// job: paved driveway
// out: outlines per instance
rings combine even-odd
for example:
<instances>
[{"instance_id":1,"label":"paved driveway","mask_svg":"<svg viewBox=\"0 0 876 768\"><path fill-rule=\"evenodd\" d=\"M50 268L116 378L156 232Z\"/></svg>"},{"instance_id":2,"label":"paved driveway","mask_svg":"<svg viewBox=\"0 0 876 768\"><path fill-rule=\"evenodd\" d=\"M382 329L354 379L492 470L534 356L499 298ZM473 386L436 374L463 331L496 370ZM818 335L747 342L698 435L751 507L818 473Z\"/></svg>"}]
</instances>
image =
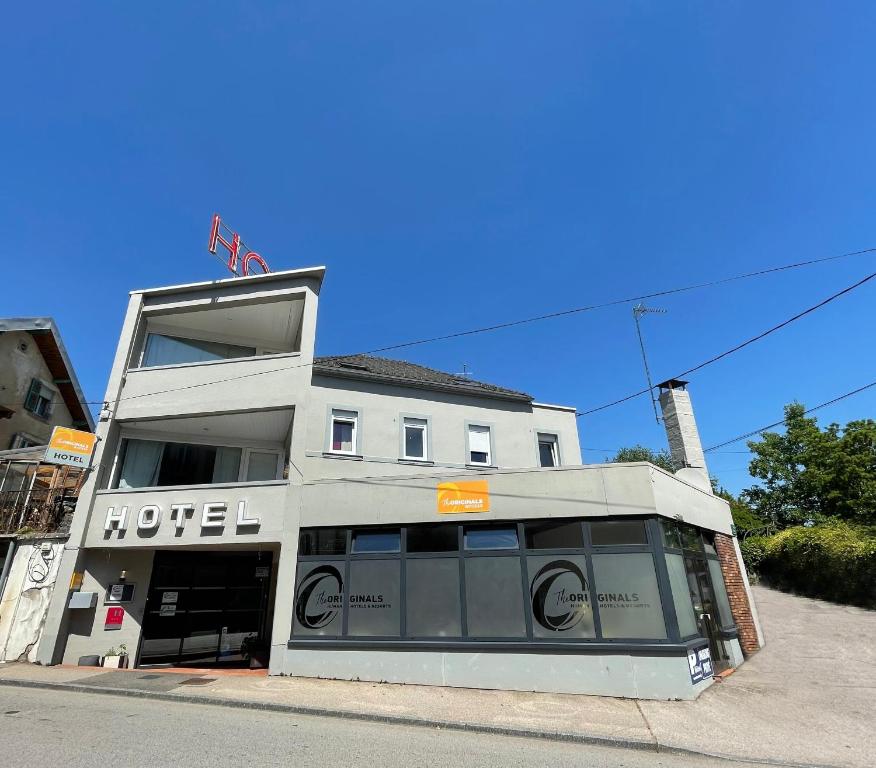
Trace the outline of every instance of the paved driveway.
<instances>
[{"instance_id":1,"label":"paved driveway","mask_svg":"<svg viewBox=\"0 0 876 768\"><path fill-rule=\"evenodd\" d=\"M862 767L876 764L876 612L803 598L760 587L753 588L767 645L724 682L713 686L694 702L642 702L638 704L659 743L739 757L762 758L767 755L779 761Z\"/></svg>"}]
</instances>

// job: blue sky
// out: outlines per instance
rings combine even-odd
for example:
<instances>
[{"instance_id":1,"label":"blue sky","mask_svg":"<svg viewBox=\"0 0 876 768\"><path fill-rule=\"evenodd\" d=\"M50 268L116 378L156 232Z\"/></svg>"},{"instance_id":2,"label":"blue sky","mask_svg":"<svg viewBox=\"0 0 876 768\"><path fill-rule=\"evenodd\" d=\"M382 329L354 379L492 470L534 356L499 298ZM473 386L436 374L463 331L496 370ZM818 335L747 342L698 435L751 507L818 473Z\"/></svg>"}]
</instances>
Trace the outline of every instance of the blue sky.
<instances>
[{"instance_id":1,"label":"blue sky","mask_svg":"<svg viewBox=\"0 0 876 768\"><path fill-rule=\"evenodd\" d=\"M160 4L18 4L6 10L2 73L0 208L6 267L0 286L0 315L54 315L89 399L101 399L129 289L222 277L222 268L205 250L211 214L218 210L276 270L324 263L329 268L320 306L318 353L348 353L781 264L876 246L876 103L873 99L875 8L870 2L827 3L378 2ZM816 404L873 380L874 283L691 378L691 393L707 446L778 419L786 402ZM478 378L531 392L540 400L589 408L643 387L643 374L630 307L626 306L410 349L399 357L456 372L466 363ZM668 378L875 271L872 253L803 270L653 301L669 312L643 321L654 378ZM640 442L660 449L666 442L645 398L579 420L586 458L600 461L616 447ZM710 468L732 490L748 483L745 454L713 454ZM876 389L821 412L823 422L874 416Z\"/></svg>"}]
</instances>

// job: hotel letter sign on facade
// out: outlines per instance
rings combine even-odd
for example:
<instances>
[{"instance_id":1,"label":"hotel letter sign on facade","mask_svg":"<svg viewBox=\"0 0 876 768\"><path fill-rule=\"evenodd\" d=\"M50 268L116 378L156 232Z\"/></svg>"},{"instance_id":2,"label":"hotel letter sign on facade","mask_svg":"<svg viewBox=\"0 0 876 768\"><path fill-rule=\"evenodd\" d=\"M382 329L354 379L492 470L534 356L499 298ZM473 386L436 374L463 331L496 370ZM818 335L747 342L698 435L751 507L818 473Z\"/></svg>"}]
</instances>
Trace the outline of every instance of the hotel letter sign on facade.
<instances>
[{"instance_id":1,"label":"hotel letter sign on facade","mask_svg":"<svg viewBox=\"0 0 876 768\"><path fill-rule=\"evenodd\" d=\"M226 524L226 516L229 506L227 502L207 502L200 506L200 528L223 528ZM148 504L139 508L136 518L137 529L142 531L155 530L161 523L163 511L160 505ZM108 532L115 530L123 531L127 529L129 517L129 506L125 505L118 508L112 506L107 509L104 530ZM185 528L187 517L195 515L196 505L189 503L175 503L169 505L170 517L177 530L181 531ZM237 502L236 526L245 528L258 527L261 521L259 517L248 515L246 499Z\"/></svg>"}]
</instances>

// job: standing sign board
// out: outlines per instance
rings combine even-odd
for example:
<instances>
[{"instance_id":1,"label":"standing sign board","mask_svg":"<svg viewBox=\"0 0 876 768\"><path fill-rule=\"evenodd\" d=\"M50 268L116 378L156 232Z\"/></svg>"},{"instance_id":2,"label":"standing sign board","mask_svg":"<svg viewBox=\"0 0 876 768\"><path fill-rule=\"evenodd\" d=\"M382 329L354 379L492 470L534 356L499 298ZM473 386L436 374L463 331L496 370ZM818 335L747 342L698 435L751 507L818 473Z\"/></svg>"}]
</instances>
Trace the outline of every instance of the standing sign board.
<instances>
[{"instance_id":1,"label":"standing sign board","mask_svg":"<svg viewBox=\"0 0 876 768\"><path fill-rule=\"evenodd\" d=\"M688 660L692 684L695 684L703 680L713 676L713 670L710 650L708 646L701 648L688 651Z\"/></svg>"},{"instance_id":2,"label":"standing sign board","mask_svg":"<svg viewBox=\"0 0 876 768\"><path fill-rule=\"evenodd\" d=\"M94 434L66 427L55 427L45 453L44 459L45 463L66 465L85 469L90 465L91 457L97 438Z\"/></svg>"}]
</instances>

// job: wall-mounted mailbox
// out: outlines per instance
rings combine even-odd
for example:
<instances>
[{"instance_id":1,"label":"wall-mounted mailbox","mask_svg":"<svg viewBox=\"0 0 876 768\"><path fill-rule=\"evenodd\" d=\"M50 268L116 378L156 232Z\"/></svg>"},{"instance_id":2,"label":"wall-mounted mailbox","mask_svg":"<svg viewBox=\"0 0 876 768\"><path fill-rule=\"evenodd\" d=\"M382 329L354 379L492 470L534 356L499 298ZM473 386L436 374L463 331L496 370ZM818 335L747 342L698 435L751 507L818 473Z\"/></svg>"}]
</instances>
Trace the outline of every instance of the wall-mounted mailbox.
<instances>
[{"instance_id":1,"label":"wall-mounted mailbox","mask_svg":"<svg viewBox=\"0 0 876 768\"><path fill-rule=\"evenodd\" d=\"M95 608L97 604L97 600L98 596L96 592L83 592L79 591L71 594L68 606L71 609L82 609Z\"/></svg>"}]
</instances>

